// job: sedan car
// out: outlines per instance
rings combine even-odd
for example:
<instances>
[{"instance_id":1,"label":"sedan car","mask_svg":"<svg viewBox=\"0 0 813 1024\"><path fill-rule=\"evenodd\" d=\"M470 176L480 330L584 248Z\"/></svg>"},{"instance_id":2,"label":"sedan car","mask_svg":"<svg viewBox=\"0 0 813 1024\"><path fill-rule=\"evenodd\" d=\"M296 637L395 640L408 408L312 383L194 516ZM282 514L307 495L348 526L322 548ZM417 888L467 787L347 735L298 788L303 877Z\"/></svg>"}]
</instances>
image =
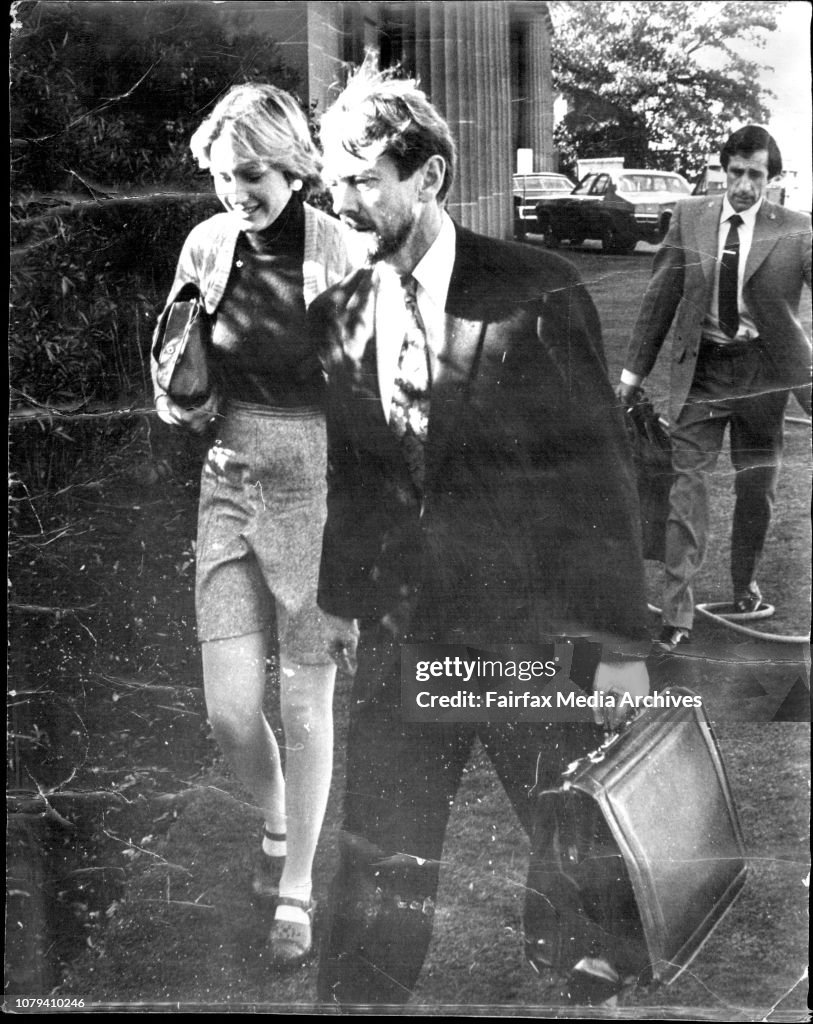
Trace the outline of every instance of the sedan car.
<instances>
[{"instance_id":1,"label":"sedan car","mask_svg":"<svg viewBox=\"0 0 813 1024\"><path fill-rule=\"evenodd\" d=\"M680 174L655 170L622 168L614 171L591 172L582 179L569 196L544 199L536 204L537 229L545 238L546 244L553 247L565 240L578 245L588 238L601 240L604 252L622 254L631 252L640 240L659 244L665 234L676 202L692 192L689 184Z\"/></svg>"},{"instance_id":2,"label":"sedan car","mask_svg":"<svg viewBox=\"0 0 813 1024\"><path fill-rule=\"evenodd\" d=\"M575 186L573 181L565 175L548 172L537 172L525 174L514 174L513 179L513 189L516 232L520 234L527 228L534 230L536 223L536 203L543 199L568 195Z\"/></svg>"}]
</instances>

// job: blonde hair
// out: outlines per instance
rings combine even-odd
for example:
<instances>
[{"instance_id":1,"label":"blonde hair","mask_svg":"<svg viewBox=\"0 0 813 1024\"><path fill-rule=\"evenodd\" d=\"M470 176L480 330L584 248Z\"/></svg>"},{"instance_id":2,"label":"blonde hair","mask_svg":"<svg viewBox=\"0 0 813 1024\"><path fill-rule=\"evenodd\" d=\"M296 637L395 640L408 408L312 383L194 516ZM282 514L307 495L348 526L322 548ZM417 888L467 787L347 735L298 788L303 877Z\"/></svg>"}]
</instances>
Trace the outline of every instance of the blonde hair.
<instances>
[{"instance_id":1,"label":"blonde hair","mask_svg":"<svg viewBox=\"0 0 813 1024\"><path fill-rule=\"evenodd\" d=\"M209 169L211 145L220 137L228 137L237 153L249 160L273 166L283 174L289 182L298 179L302 181L304 196L321 186L321 157L311 137L306 117L295 99L288 93L272 85L252 83L235 86L221 99L189 140L191 152L202 169Z\"/></svg>"}]
</instances>

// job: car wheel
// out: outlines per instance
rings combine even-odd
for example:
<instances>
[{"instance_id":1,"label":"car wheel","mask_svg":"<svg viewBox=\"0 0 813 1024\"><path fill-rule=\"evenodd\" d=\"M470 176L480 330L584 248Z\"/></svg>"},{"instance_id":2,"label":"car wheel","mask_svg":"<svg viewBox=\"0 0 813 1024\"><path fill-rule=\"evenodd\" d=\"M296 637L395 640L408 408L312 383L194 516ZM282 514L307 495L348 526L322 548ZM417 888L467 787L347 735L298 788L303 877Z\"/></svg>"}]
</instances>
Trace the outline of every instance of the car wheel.
<instances>
[{"instance_id":1,"label":"car wheel","mask_svg":"<svg viewBox=\"0 0 813 1024\"><path fill-rule=\"evenodd\" d=\"M601 232L601 238L603 253L608 254L627 255L631 253L637 244L637 240L627 234L622 232L611 222L607 221L602 225Z\"/></svg>"},{"instance_id":2,"label":"car wheel","mask_svg":"<svg viewBox=\"0 0 813 1024\"><path fill-rule=\"evenodd\" d=\"M557 248L561 240L553 228L548 218L538 217L538 231L543 237L543 242L546 247L551 248Z\"/></svg>"}]
</instances>

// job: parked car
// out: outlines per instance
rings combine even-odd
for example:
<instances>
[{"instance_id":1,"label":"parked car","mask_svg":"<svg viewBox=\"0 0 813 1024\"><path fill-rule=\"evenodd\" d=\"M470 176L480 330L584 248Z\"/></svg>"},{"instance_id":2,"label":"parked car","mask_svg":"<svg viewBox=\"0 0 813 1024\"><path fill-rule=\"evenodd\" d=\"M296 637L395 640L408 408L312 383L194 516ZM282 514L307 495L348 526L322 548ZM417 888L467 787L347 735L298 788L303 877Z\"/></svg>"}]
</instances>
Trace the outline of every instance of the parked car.
<instances>
[{"instance_id":1,"label":"parked car","mask_svg":"<svg viewBox=\"0 0 813 1024\"><path fill-rule=\"evenodd\" d=\"M704 195L722 193L726 191L726 172L718 165L706 165L697 179L692 190L692 195Z\"/></svg>"},{"instance_id":2,"label":"parked car","mask_svg":"<svg viewBox=\"0 0 813 1024\"><path fill-rule=\"evenodd\" d=\"M575 183L568 177L562 174L547 172L537 172L525 174L514 174L513 185L515 220L515 231L519 236L529 227L533 229L536 223L536 203L542 199L566 195L574 189Z\"/></svg>"},{"instance_id":3,"label":"parked car","mask_svg":"<svg viewBox=\"0 0 813 1024\"><path fill-rule=\"evenodd\" d=\"M549 246L556 247L563 239L578 245L588 238L601 240L604 252L622 254L631 252L639 240L659 243L665 234L676 202L691 193L691 186L680 174L655 170L622 168L615 170L587 173L569 196L542 200L536 204L537 228Z\"/></svg>"}]
</instances>

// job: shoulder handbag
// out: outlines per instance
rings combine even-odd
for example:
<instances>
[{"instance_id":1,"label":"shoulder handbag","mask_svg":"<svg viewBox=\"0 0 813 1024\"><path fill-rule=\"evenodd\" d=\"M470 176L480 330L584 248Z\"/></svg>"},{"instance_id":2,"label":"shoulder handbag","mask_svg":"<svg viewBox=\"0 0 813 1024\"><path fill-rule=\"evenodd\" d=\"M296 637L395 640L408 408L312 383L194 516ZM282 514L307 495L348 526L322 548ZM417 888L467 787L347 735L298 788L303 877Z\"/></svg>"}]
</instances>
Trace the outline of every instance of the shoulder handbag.
<instances>
[{"instance_id":1,"label":"shoulder handbag","mask_svg":"<svg viewBox=\"0 0 813 1024\"><path fill-rule=\"evenodd\" d=\"M645 559L663 561L665 556L665 537L669 506L669 496L673 479L671 440L665 423L656 412L650 400L643 394L624 410L624 422L631 446L639 499L642 527L643 554Z\"/></svg>"},{"instance_id":2,"label":"shoulder handbag","mask_svg":"<svg viewBox=\"0 0 813 1024\"><path fill-rule=\"evenodd\" d=\"M621 976L646 984L653 980L669 984L686 968L741 891L746 877L746 861L740 829L717 743L701 706L683 704L644 710L600 748L567 768L559 788L532 794L534 827L524 920L526 954L533 966L568 971L584 958L605 958ZM689 689L670 688L657 696L675 700L695 698Z\"/></svg>"},{"instance_id":3,"label":"shoulder handbag","mask_svg":"<svg viewBox=\"0 0 813 1024\"><path fill-rule=\"evenodd\" d=\"M159 386L165 390L172 400L187 408L192 408L204 402L211 394L211 376L208 362L211 343L211 322L197 287L191 283L182 288L177 297L164 311L156 331L153 352L157 364L156 379Z\"/></svg>"}]
</instances>

